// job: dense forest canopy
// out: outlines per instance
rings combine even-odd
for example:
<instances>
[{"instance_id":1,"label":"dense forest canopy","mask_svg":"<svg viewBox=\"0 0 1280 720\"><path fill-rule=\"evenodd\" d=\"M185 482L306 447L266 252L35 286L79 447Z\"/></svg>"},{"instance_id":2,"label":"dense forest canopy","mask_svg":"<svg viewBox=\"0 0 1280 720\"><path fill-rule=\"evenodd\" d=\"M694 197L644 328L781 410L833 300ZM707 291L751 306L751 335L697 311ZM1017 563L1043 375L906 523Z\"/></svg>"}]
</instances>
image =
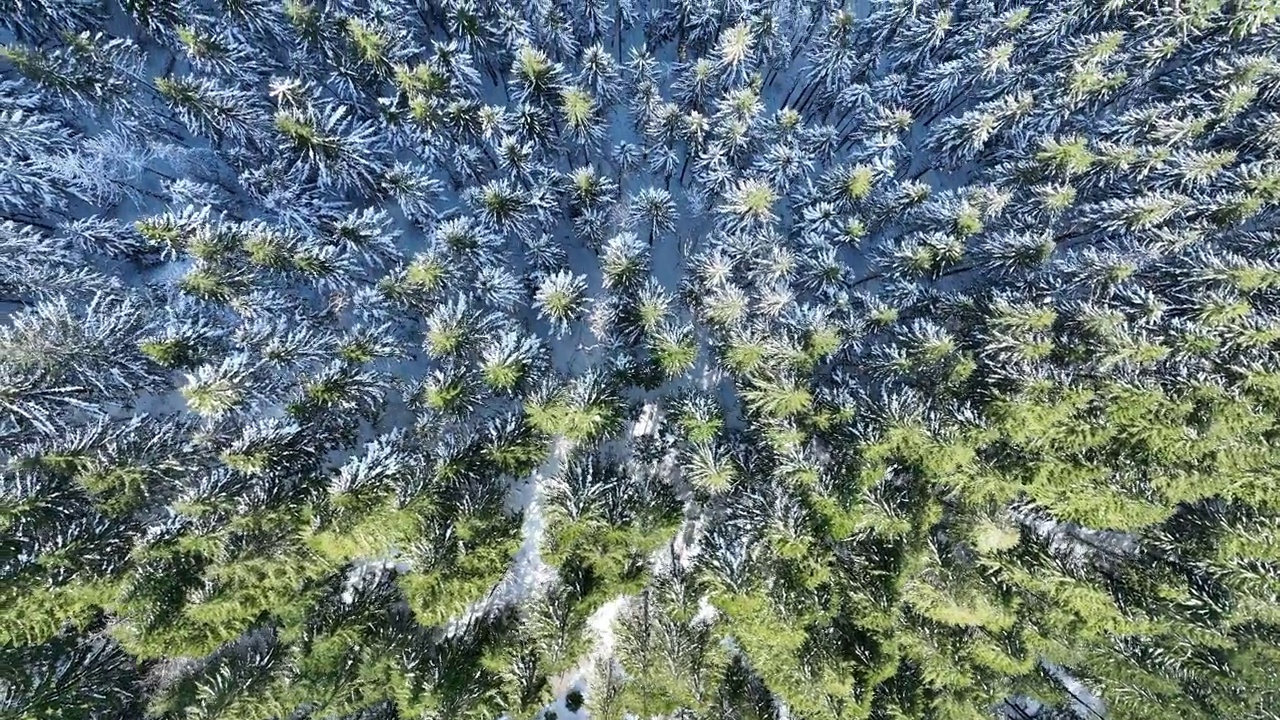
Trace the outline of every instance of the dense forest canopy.
<instances>
[{"instance_id":1,"label":"dense forest canopy","mask_svg":"<svg viewBox=\"0 0 1280 720\"><path fill-rule=\"evenodd\" d=\"M1280 719L1280 2L1264 0L0 0L0 718L20 720L568 720L977 720Z\"/></svg>"}]
</instances>

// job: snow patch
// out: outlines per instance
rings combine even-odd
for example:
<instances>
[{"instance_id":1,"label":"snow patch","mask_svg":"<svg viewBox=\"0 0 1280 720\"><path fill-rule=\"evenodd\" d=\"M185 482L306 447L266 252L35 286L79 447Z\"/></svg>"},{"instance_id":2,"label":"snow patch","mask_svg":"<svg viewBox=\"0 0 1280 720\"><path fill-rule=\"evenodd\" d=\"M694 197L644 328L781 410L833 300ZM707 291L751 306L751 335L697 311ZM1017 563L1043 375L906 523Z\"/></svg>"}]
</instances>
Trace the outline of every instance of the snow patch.
<instances>
[{"instance_id":1,"label":"snow patch","mask_svg":"<svg viewBox=\"0 0 1280 720\"><path fill-rule=\"evenodd\" d=\"M360 559L351 564L343 581L343 588L339 598L345 606L354 603L357 596L365 588L375 586L381 582L383 578L393 573L400 574L407 572L411 569L411 563L404 559L392 557L383 559Z\"/></svg>"},{"instance_id":2,"label":"snow patch","mask_svg":"<svg viewBox=\"0 0 1280 720\"><path fill-rule=\"evenodd\" d=\"M450 635L462 631L475 619L489 615L502 608L518 605L528 599L554 579L556 571L542 559L540 550L545 530L545 519L542 512L545 479L556 475L573 446L572 442L558 436L553 441L548 456L541 466L528 476L513 482L506 503L508 511L522 513L521 545L507 573L484 599L470 606L459 616L446 623L444 633Z\"/></svg>"}]
</instances>

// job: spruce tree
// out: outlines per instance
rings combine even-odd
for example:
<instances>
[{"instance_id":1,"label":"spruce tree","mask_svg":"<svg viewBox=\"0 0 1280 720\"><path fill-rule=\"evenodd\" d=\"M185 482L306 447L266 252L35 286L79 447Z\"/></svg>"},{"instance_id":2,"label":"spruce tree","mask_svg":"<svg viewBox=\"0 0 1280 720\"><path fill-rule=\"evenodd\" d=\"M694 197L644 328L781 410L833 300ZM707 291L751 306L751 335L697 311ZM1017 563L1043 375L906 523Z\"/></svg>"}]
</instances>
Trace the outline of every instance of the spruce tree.
<instances>
[{"instance_id":1,"label":"spruce tree","mask_svg":"<svg viewBox=\"0 0 1280 720\"><path fill-rule=\"evenodd\" d=\"M574 0L212 0L0 1L0 714L21 718L650 718L1271 718L1277 697L1279 316L1276 11L1269 3L898 2Z\"/></svg>"}]
</instances>

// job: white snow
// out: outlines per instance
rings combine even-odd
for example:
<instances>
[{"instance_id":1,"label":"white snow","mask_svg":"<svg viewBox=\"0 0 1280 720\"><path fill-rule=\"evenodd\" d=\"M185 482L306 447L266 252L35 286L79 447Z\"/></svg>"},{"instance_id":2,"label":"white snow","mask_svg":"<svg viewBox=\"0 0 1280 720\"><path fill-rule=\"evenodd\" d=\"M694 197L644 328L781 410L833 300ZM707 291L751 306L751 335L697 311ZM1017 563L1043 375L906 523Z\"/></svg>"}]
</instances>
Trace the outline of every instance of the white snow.
<instances>
[{"instance_id":1,"label":"white snow","mask_svg":"<svg viewBox=\"0 0 1280 720\"><path fill-rule=\"evenodd\" d=\"M517 605L531 596L555 577L555 570L546 564L541 554L542 539L545 531L545 522L542 512L544 479L555 476L574 445L563 437L556 437L543 464L527 477L513 481L507 501L507 511L523 513L521 531L522 542L510 568L494 589L482 600L470 606L459 616L445 623L444 634L451 634L465 628L472 619L485 616L501 608Z\"/></svg>"},{"instance_id":2,"label":"white snow","mask_svg":"<svg viewBox=\"0 0 1280 720\"><path fill-rule=\"evenodd\" d=\"M402 558L394 556L381 559L360 559L353 562L349 568L343 582L343 589L340 596L342 602L349 605L354 602L357 594L361 589L376 585L385 576L393 571L397 573L403 573L411 570L411 563Z\"/></svg>"},{"instance_id":3,"label":"white snow","mask_svg":"<svg viewBox=\"0 0 1280 720\"><path fill-rule=\"evenodd\" d=\"M656 434L660 417L658 403L653 401L649 401L644 404L640 415L633 424L631 428L630 435L633 439L647 436L651 436Z\"/></svg>"}]
</instances>

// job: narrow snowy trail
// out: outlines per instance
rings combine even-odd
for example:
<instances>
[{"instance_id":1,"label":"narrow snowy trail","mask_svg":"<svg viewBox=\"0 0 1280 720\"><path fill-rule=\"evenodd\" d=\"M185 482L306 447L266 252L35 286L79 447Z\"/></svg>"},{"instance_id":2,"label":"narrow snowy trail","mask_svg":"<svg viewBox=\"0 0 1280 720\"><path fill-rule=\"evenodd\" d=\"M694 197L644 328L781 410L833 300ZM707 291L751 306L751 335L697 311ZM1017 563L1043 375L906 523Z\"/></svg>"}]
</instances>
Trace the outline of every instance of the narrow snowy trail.
<instances>
[{"instance_id":1,"label":"narrow snowy trail","mask_svg":"<svg viewBox=\"0 0 1280 720\"><path fill-rule=\"evenodd\" d=\"M489 615L503 608L519 605L530 597L554 577L554 569L547 565L541 554L541 546L545 532L545 518L543 514L543 487L547 478L554 477L573 448L573 442L559 436L552 440L547 458L530 475L513 481L507 500L506 510L513 514L522 513L521 544L507 573L484 599L472 605L445 625L443 631L446 636L463 630L475 619Z\"/></svg>"}]
</instances>

